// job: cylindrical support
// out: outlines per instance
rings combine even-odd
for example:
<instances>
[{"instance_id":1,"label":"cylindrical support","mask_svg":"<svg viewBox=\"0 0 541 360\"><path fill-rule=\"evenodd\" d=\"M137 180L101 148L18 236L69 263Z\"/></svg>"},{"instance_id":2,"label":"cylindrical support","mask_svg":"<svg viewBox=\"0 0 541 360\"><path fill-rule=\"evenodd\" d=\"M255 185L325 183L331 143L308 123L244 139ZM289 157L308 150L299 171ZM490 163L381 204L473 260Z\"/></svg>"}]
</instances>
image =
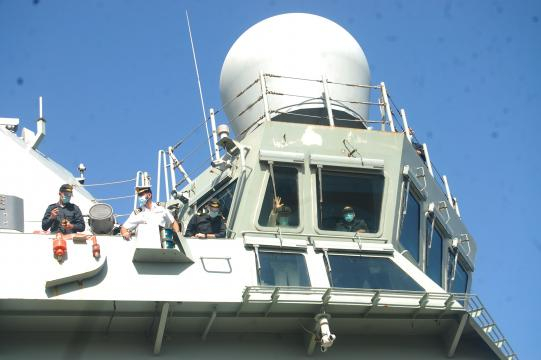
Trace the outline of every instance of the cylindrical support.
<instances>
[{"instance_id":1,"label":"cylindrical support","mask_svg":"<svg viewBox=\"0 0 541 360\"><path fill-rule=\"evenodd\" d=\"M164 176L165 190L165 199L168 200L170 199L169 184L169 176L167 172L167 156L165 152L166 151L161 150L162 154L162 163Z\"/></svg>"},{"instance_id":2,"label":"cylindrical support","mask_svg":"<svg viewBox=\"0 0 541 360\"><path fill-rule=\"evenodd\" d=\"M386 117L389 123L390 129L393 132L395 132L394 122L393 120L387 92L384 81L380 83L381 87L381 90L384 104ZM382 126L382 130L385 130L385 123L383 123Z\"/></svg>"},{"instance_id":3,"label":"cylindrical support","mask_svg":"<svg viewBox=\"0 0 541 360\"><path fill-rule=\"evenodd\" d=\"M142 172L143 171L137 171L136 174L135 188L141 186ZM134 191L134 196L133 207L134 211L137 207L137 192Z\"/></svg>"},{"instance_id":4,"label":"cylindrical support","mask_svg":"<svg viewBox=\"0 0 541 360\"><path fill-rule=\"evenodd\" d=\"M334 128L334 118L333 118L330 95L328 87L326 75L324 73L322 76L323 92L325 104L326 110L327 108L327 113L329 121L329 125Z\"/></svg>"},{"instance_id":5,"label":"cylindrical support","mask_svg":"<svg viewBox=\"0 0 541 360\"><path fill-rule=\"evenodd\" d=\"M210 112L210 116L212 133L213 142L215 154L215 160L219 160L220 158L219 147L217 143L218 142L217 135L216 125L214 109L212 107L209 112Z\"/></svg>"},{"instance_id":6,"label":"cylindrical support","mask_svg":"<svg viewBox=\"0 0 541 360\"><path fill-rule=\"evenodd\" d=\"M173 148L171 147L170 146L168 151L169 153L169 157L170 163L169 162L170 170L171 181L173 189L175 188L176 180L175 167L179 165L177 163L178 161L174 155L173 152Z\"/></svg>"},{"instance_id":7,"label":"cylindrical support","mask_svg":"<svg viewBox=\"0 0 541 360\"><path fill-rule=\"evenodd\" d=\"M262 95L264 108L264 112L266 120L267 121L271 121L269 109L269 104L267 94L267 89L266 84L265 77L262 71L261 70L259 74L260 80L260 84Z\"/></svg>"},{"instance_id":8,"label":"cylindrical support","mask_svg":"<svg viewBox=\"0 0 541 360\"><path fill-rule=\"evenodd\" d=\"M446 175L444 175L443 174L442 179L445 189L447 198L450 205L454 207L454 205L450 190L449 183L448 185L448 180Z\"/></svg>"},{"instance_id":9,"label":"cylindrical support","mask_svg":"<svg viewBox=\"0 0 541 360\"><path fill-rule=\"evenodd\" d=\"M425 156L426 162L426 164L431 175L434 176L432 167L430 157L428 151L428 149L426 143L424 143L422 144L423 148L423 152Z\"/></svg>"},{"instance_id":10,"label":"cylindrical support","mask_svg":"<svg viewBox=\"0 0 541 360\"><path fill-rule=\"evenodd\" d=\"M160 201L161 180L161 151L163 150L159 150L158 153L158 158L157 173L156 196L155 201Z\"/></svg>"},{"instance_id":11,"label":"cylindrical support","mask_svg":"<svg viewBox=\"0 0 541 360\"><path fill-rule=\"evenodd\" d=\"M406 136L410 143L412 142L412 134L411 134L407 119L406 114L404 109L400 109L400 114L402 119L403 125L405 132Z\"/></svg>"}]
</instances>

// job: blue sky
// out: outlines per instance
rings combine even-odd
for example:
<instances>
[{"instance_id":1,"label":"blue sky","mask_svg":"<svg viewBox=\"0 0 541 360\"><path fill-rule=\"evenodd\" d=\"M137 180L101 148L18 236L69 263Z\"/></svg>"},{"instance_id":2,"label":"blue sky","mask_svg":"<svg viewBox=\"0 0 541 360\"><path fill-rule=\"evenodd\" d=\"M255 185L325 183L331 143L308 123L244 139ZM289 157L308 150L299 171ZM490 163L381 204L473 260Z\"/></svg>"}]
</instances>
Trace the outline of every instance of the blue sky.
<instances>
[{"instance_id":1,"label":"blue sky","mask_svg":"<svg viewBox=\"0 0 541 360\"><path fill-rule=\"evenodd\" d=\"M0 116L20 117L22 125L34 130L37 113L37 96L43 95L48 134L39 149L73 172L81 161L86 164L88 184L132 178L137 170L148 170L155 177L157 151L175 143L202 121L202 117L185 18L185 9L190 13L206 107L220 108L219 79L222 62L235 39L250 26L272 15L289 12L309 12L329 18L347 29L363 47L371 68L373 84L385 81L395 102L406 109L410 123L419 138L428 144L432 159L441 173L448 175L453 192L459 199L463 219L476 240L479 248L473 287L523 359L536 358L539 336L541 285L538 259L541 255L541 236L535 228L541 195L535 180L541 179L538 126L541 76L541 3L533 1L234 1L108 1L0 0ZM129 195L132 191L127 185L93 191L97 197ZM203 144L196 160L187 162L190 171L202 167L209 150ZM129 201L111 202L118 213L127 212ZM218 123L227 121L219 114Z\"/></svg>"}]
</instances>

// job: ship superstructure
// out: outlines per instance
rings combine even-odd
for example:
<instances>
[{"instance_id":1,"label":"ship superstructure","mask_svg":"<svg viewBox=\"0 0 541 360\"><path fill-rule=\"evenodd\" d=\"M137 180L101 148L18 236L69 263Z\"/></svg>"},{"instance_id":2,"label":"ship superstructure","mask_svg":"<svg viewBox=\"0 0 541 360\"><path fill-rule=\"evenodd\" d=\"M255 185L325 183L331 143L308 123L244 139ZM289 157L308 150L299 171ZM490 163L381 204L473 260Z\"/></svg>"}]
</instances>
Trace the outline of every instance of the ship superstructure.
<instances>
[{"instance_id":1,"label":"ship superstructure","mask_svg":"<svg viewBox=\"0 0 541 360\"><path fill-rule=\"evenodd\" d=\"M215 126L214 111L210 115L214 154L210 168L193 178L187 175L172 146L160 153L156 187L166 187L168 206L184 226L212 197L220 200L227 226L226 239L176 238L176 249L162 249L157 229L140 228L132 242L100 231L112 215L104 204L94 204L91 195L81 189L87 198L81 208L89 214L102 253L96 257L89 237L79 236L68 240L67 257L60 262L52 254L52 234L33 234L36 225L20 219L36 218L45 204L38 204L15 179L0 183L0 192L5 195L6 225L0 226L1 266L5 274L0 292L3 329L3 350L9 359L40 355L75 355L85 358L110 356L132 358L160 354L164 357L281 357L316 356L380 358L517 358L477 297L469 294L477 249L475 241L461 220L457 199L452 195L446 178L435 174L426 144L417 143L410 130L404 110L393 109L384 83L371 85L368 63L360 46L343 28L328 20L310 14L286 14L268 19L247 30L233 45L222 67L221 82L222 109L230 124ZM55 168L50 161L6 128L0 133L21 158L44 165L44 177L51 188L62 182L79 182ZM270 215L277 197L290 209L287 222L279 223ZM358 228L344 227L343 211L354 210ZM15 169L19 159L7 164ZM25 257L11 255L24 250ZM149 179L140 172L141 183Z\"/></svg>"}]
</instances>

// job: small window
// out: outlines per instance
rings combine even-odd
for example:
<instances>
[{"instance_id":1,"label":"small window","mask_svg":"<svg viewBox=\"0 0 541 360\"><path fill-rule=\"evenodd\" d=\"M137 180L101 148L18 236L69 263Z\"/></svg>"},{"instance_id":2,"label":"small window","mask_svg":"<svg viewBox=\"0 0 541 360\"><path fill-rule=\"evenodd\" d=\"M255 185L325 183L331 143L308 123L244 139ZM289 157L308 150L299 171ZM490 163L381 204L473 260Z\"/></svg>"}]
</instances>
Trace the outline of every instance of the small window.
<instances>
[{"instance_id":1,"label":"small window","mask_svg":"<svg viewBox=\"0 0 541 360\"><path fill-rule=\"evenodd\" d=\"M406 199L407 204L405 204L406 212L402 221L400 237L400 243L408 252L416 262L419 262L420 250L419 252L420 218L420 204L412 193L409 192Z\"/></svg>"},{"instance_id":2,"label":"small window","mask_svg":"<svg viewBox=\"0 0 541 360\"><path fill-rule=\"evenodd\" d=\"M393 262L389 259L385 258L354 256L330 255L329 258L331 270L330 272L332 287L351 288L380 289L415 291L422 291L423 289L410 277Z\"/></svg>"},{"instance_id":3,"label":"small window","mask_svg":"<svg viewBox=\"0 0 541 360\"><path fill-rule=\"evenodd\" d=\"M454 279L452 277L453 268L455 261L455 255L450 252L449 255L449 265L448 269L449 289L448 291L454 293L466 293L467 291L468 280L469 276L462 264L458 262L456 267Z\"/></svg>"},{"instance_id":4,"label":"small window","mask_svg":"<svg viewBox=\"0 0 541 360\"><path fill-rule=\"evenodd\" d=\"M258 222L260 226L267 226L274 227L278 225L282 227L295 227L299 226L299 206L298 173L297 168L281 166L273 166L274 180L274 185L272 176L269 176L265 193L263 200ZM282 205L277 211L273 211L273 204L275 196L279 197Z\"/></svg>"},{"instance_id":5,"label":"small window","mask_svg":"<svg viewBox=\"0 0 541 360\"><path fill-rule=\"evenodd\" d=\"M224 218L228 219L229 214L232 203L233 196L236 188L237 180L235 180L219 189L208 192L202 197L201 196L202 201L198 201L198 210L206 206L209 201L213 198L217 198L220 203L220 211Z\"/></svg>"},{"instance_id":6,"label":"small window","mask_svg":"<svg viewBox=\"0 0 541 360\"><path fill-rule=\"evenodd\" d=\"M310 286L310 283L305 259L302 254L269 252L259 252L260 270L260 285L277 286Z\"/></svg>"},{"instance_id":7,"label":"small window","mask_svg":"<svg viewBox=\"0 0 541 360\"><path fill-rule=\"evenodd\" d=\"M335 231L360 232L375 233L379 230L384 182L383 174L374 174L332 171L323 169L321 173L321 179L318 173L317 191L318 207L317 211L319 229Z\"/></svg>"},{"instance_id":8,"label":"small window","mask_svg":"<svg viewBox=\"0 0 541 360\"><path fill-rule=\"evenodd\" d=\"M443 236L435 223L435 219L432 217L427 219L426 252L426 273L432 280L442 287L443 287L442 274L442 263L443 255L442 257Z\"/></svg>"}]
</instances>

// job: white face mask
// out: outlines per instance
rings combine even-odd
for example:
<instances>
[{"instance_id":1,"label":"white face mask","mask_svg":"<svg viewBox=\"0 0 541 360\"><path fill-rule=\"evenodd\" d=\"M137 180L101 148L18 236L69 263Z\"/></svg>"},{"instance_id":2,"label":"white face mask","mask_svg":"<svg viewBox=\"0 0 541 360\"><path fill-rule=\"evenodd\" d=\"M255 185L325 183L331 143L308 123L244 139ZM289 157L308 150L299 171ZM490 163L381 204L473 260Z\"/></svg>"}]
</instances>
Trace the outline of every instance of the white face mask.
<instances>
[{"instance_id":1,"label":"white face mask","mask_svg":"<svg viewBox=\"0 0 541 360\"><path fill-rule=\"evenodd\" d=\"M148 197L147 199L146 195L142 195L144 196L139 196L138 199L138 206L141 207L145 206L148 201Z\"/></svg>"}]
</instances>

